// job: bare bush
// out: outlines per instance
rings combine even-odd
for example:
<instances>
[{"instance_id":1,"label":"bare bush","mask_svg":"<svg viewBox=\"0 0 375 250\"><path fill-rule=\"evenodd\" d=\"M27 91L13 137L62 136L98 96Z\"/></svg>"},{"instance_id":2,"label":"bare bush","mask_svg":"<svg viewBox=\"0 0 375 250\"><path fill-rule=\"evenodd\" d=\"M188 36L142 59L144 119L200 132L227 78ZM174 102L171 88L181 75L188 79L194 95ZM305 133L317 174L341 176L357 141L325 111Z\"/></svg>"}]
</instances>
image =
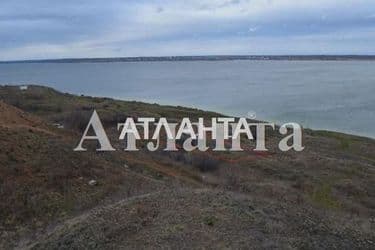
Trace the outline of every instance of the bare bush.
<instances>
[{"instance_id":1,"label":"bare bush","mask_svg":"<svg viewBox=\"0 0 375 250\"><path fill-rule=\"evenodd\" d=\"M196 167L201 171L204 172L213 171L217 169L220 163L219 162L219 161L210 155L206 153L200 153L198 154L193 154L192 157L192 162L191 164Z\"/></svg>"},{"instance_id":2,"label":"bare bush","mask_svg":"<svg viewBox=\"0 0 375 250\"><path fill-rule=\"evenodd\" d=\"M89 120L92 113L91 111L85 111L79 110L81 111L74 111L65 117L64 122L64 126L67 128L77 130L83 130L85 129L87 125Z\"/></svg>"}]
</instances>

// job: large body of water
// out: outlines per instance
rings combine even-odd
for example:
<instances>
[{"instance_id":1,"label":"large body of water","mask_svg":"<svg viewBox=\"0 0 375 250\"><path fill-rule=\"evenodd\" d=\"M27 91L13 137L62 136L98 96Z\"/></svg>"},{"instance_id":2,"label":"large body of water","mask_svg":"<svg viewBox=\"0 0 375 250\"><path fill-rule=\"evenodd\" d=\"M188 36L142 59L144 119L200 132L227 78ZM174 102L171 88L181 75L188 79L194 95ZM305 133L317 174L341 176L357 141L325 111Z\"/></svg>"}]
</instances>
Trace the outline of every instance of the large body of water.
<instances>
[{"instance_id":1,"label":"large body of water","mask_svg":"<svg viewBox=\"0 0 375 250\"><path fill-rule=\"evenodd\" d=\"M325 129L367 136L375 138L375 61L211 61L196 61L182 62L140 62L118 63L62 63L0 64L0 84L38 84L50 86L65 92L97 96L105 96L128 100L135 100L193 107L220 112L228 115L245 116L256 113L257 119L279 123L292 120L314 129Z\"/></svg>"}]
</instances>

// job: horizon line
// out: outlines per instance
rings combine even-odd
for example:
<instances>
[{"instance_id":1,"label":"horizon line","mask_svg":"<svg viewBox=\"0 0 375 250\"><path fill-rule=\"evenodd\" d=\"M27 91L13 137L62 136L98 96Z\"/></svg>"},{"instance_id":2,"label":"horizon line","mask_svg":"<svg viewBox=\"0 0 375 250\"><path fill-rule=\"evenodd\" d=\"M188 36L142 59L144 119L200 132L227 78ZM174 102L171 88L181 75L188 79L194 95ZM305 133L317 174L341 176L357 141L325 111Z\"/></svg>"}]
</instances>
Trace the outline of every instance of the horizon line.
<instances>
[{"instance_id":1,"label":"horizon line","mask_svg":"<svg viewBox=\"0 0 375 250\"><path fill-rule=\"evenodd\" d=\"M154 61L212 61L235 60L375 60L375 54L300 54L284 54L246 55L242 54L240 55L188 55L178 56L180 55L172 56L140 56L118 57L76 57L57 58L35 59L6 60L0 60L0 64L13 63L46 63L50 62L63 63L86 62L131 62Z\"/></svg>"}]
</instances>

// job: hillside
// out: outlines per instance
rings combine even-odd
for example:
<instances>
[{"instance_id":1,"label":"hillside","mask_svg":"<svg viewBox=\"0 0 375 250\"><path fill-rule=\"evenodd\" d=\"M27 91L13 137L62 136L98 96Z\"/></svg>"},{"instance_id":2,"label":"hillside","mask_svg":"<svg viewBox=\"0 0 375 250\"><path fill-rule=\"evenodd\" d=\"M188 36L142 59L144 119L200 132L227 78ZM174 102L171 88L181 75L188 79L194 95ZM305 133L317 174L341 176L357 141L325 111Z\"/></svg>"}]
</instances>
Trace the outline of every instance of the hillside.
<instances>
[{"instance_id":1,"label":"hillside","mask_svg":"<svg viewBox=\"0 0 375 250\"><path fill-rule=\"evenodd\" d=\"M166 117L172 120L178 120L185 116L191 118L219 116L215 113L194 109L73 95L40 86L32 86L22 91L16 86L0 86L0 93L0 200L0 248L68 249L139 248L157 247L188 248L187 242L195 248L304 248L373 248L375 241L375 140L326 131L304 130L305 151L282 153L272 146L269 154L259 155L252 152L149 152L144 149L137 152L125 152L121 151L100 153L90 151L83 153L73 151L93 110L97 110L110 137L115 140L118 135L116 124L128 117ZM274 145L278 135L274 133L268 139L269 145ZM89 185L90 180L96 180L96 185ZM122 146L114 142L117 149ZM64 128L56 128L58 123Z\"/></svg>"}]
</instances>

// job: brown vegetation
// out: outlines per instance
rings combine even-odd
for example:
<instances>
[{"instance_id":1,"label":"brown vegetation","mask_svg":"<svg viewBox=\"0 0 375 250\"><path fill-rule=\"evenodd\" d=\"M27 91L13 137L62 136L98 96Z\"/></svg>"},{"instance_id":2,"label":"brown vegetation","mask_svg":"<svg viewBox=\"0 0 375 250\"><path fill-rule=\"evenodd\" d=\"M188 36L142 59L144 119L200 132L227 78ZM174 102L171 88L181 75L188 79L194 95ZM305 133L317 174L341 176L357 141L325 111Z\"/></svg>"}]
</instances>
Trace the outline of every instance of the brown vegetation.
<instances>
[{"instance_id":1,"label":"brown vegetation","mask_svg":"<svg viewBox=\"0 0 375 250\"><path fill-rule=\"evenodd\" d=\"M111 153L98 153L94 151L79 153L73 151L81 135L92 109L97 109L114 144L118 148L116 124L127 116L163 116L173 119L217 116L217 114L193 109L114 100L106 98L81 97L61 93L45 87L32 86L26 91L7 86L0 88L0 202L0 249L8 249L14 247L42 249L145 248L309 248L370 248L374 247L375 207L375 142L371 139L323 131L304 130L305 151L299 153L291 152L283 153L271 146L268 155L258 155L247 152L150 152L144 149L133 153L118 151ZM273 146L277 140L273 134L266 142ZM64 129L55 128L54 123L64 124ZM96 185L89 185L90 180L96 180Z\"/></svg>"}]
</instances>

